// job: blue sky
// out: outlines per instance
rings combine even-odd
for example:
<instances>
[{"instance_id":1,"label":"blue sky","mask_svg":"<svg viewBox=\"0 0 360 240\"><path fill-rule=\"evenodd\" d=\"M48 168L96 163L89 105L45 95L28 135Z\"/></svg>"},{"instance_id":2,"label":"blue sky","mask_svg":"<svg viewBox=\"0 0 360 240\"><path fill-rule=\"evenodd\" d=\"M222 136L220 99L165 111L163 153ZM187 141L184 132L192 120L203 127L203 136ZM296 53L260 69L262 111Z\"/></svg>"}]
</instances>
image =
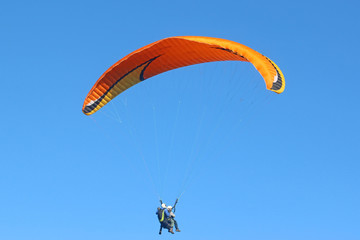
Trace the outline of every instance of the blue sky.
<instances>
[{"instance_id":1,"label":"blue sky","mask_svg":"<svg viewBox=\"0 0 360 240\"><path fill-rule=\"evenodd\" d=\"M158 204L157 191L165 201L172 203L178 195L183 181L189 177L189 182L180 200L176 213L182 232L172 236L165 234L160 238L195 239L317 239L360 239L359 225L360 143L358 79L359 57L359 3L355 1L217 1L1 1L0 6L0 76L3 102L0 124L0 239L14 240L23 239L49 240L64 239L157 239L158 224L154 211ZM159 75L126 92L117 102L90 118L80 111L86 95L99 76L111 65L125 55L145 45L167 36L195 35L224 38L242 43L268 56L280 67L286 78L286 89L282 95L270 94L257 85L253 94L236 91L243 80L261 84L261 76L248 64L223 63L192 67ZM119 113L121 123L108 119L107 113ZM254 108L250 101L254 99L260 99ZM218 80L226 83L217 89ZM229 74L228 68L236 71L234 75ZM225 97L230 93L235 96L231 99ZM205 86L208 92L200 90Z\"/></svg>"}]
</instances>

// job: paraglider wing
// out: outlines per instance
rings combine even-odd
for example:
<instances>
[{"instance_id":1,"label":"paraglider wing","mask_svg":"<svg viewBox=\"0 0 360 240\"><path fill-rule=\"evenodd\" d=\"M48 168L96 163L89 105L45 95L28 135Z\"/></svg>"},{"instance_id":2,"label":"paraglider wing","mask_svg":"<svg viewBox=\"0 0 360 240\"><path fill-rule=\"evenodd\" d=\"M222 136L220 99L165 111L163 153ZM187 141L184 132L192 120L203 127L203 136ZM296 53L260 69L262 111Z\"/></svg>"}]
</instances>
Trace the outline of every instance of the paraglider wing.
<instances>
[{"instance_id":1,"label":"paraglider wing","mask_svg":"<svg viewBox=\"0 0 360 240\"><path fill-rule=\"evenodd\" d=\"M268 58L250 48L239 43L223 39L206 37L187 36L183 37L172 37L163 39L136 50L123 58L110 67L97 81L88 94L84 102L82 111L87 115L90 115L97 111L118 95L127 89L144 80L156 75L173 69L196 64L208 62L233 60L234 61L244 61L252 63L262 76L266 84L266 88L277 93L283 92L285 87L285 81L284 76L276 64Z\"/></svg>"}]
</instances>

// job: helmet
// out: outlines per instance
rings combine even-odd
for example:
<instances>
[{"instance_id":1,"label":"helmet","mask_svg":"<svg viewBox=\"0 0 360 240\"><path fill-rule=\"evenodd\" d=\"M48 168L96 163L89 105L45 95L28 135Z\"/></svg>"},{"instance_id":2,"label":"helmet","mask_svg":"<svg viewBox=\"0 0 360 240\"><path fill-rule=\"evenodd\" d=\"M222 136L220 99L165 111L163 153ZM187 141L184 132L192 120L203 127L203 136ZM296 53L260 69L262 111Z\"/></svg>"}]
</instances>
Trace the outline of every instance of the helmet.
<instances>
[{"instance_id":1,"label":"helmet","mask_svg":"<svg viewBox=\"0 0 360 240\"><path fill-rule=\"evenodd\" d=\"M172 206L166 206L168 207L166 208L171 210L172 208Z\"/></svg>"},{"instance_id":2,"label":"helmet","mask_svg":"<svg viewBox=\"0 0 360 240\"><path fill-rule=\"evenodd\" d=\"M162 203L161 207L164 208L166 208L166 204L164 203Z\"/></svg>"}]
</instances>

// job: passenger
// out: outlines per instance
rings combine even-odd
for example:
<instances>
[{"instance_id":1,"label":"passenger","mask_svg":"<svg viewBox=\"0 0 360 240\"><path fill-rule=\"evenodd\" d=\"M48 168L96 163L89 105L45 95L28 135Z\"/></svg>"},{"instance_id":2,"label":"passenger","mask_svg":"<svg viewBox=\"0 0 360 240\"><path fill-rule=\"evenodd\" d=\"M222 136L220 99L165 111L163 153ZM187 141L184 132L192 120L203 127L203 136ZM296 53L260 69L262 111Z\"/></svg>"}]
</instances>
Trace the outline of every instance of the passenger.
<instances>
[{"instance_id":1,"label":"passenger","mask_svg":"<svg viewBox=\"0 0 360 240\"><path fill-rule=\"evenodd\" d=\"M170 217L169 216L170 221L170 225L171 227L175 226L176 230L176 232L180 232L179 228L178 227L177 221L175 219L175 215L172 211L172 206L168 206L167 209L169 213Z\"/></svg>"}]
</instances>

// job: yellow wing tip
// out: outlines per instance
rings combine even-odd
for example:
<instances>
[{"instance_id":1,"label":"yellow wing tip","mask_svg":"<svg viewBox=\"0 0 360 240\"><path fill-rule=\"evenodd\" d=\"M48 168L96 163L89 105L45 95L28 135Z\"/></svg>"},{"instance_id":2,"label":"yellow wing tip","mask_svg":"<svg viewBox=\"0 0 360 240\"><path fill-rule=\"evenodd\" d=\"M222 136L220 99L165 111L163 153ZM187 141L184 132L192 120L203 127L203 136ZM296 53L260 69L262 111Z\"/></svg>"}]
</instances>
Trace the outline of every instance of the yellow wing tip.
<instances>
[{"instance_id":1,"label":"yellow wing tip","mask_svg":"<svg viewBox=\"0 0 360 240\"><path fill-rule=\"evenodd\" d=\"M272 86L269 90L273 91L279 94L281 94L285 89L285 79L284 75L278 66L270 59L266 57L270 62L275 69L277 74L277 78L276 81L273 82Z\"/></svg>"}]
</instances>

